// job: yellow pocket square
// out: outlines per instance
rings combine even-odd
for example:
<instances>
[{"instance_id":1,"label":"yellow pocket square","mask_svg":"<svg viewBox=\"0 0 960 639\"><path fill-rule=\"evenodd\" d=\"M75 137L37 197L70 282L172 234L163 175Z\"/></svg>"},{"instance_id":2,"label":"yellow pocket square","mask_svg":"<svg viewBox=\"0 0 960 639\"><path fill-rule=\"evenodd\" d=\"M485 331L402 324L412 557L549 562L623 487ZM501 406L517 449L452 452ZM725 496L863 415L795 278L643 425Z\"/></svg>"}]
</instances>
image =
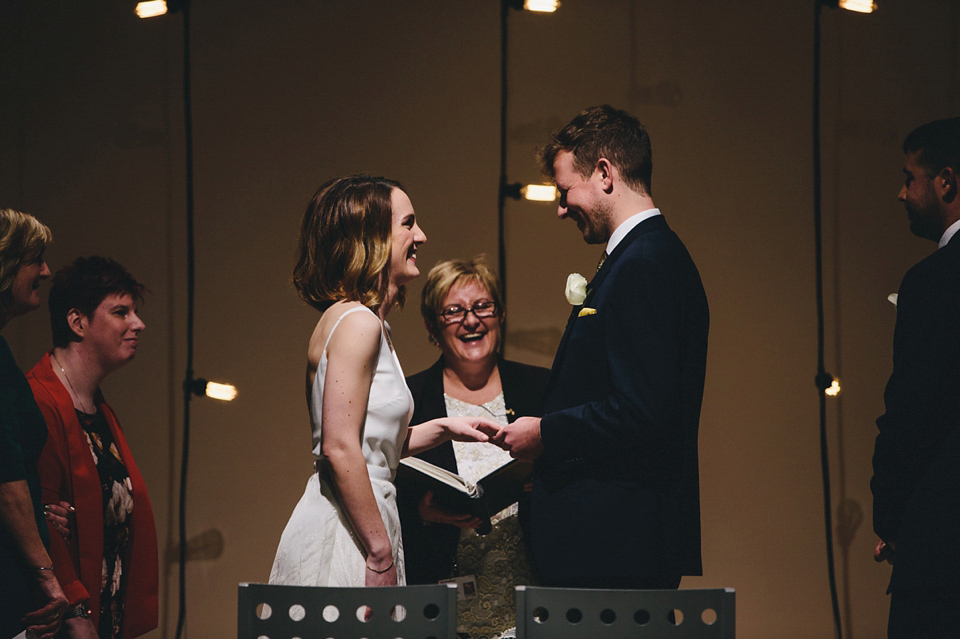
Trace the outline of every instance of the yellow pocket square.
<instances>
[{"instance_id":1,"label":"yellow pocket square","mask_svg":"<svg viewBox=\"0 0 960 639\"><path fill-rule=\"evenodd\" d=\"M584 307L578 313L577 317L582 317L598 313L596 309L588 307Z\"/></svg>"}]
</instances>

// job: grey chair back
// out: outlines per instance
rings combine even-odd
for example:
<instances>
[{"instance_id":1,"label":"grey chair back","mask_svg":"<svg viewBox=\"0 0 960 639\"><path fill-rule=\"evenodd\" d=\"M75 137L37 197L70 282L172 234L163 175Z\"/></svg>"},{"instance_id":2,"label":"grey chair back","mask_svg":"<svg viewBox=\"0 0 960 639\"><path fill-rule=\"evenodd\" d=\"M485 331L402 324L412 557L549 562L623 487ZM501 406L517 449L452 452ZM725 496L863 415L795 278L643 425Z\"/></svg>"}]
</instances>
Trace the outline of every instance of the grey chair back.
<instances>
[{"instance_id":1,"label":"grey chair back","mask_svg":"<svg viewBox=\"0 0 960 639\"><path fill-rule=\"evenodd\" d=\"M517 639L625 639L630 638L733 639L735 631L735 594L733 589L646 590L595 590L517 586L516 591L517 625Z\"/></svg>"},{"instance_id":2,"label":"grey chair back","mask_svg":"<svg viewBox=\"0 0 960 639\"><path fill-rule=\"evenodd\" d=\"M240 583L238 591L238 639L290 639L294 638L369 639L387 638L418 639L456 639L456 588L454 584L373 588L309 587Z\"/></svg>"}]
</instances>

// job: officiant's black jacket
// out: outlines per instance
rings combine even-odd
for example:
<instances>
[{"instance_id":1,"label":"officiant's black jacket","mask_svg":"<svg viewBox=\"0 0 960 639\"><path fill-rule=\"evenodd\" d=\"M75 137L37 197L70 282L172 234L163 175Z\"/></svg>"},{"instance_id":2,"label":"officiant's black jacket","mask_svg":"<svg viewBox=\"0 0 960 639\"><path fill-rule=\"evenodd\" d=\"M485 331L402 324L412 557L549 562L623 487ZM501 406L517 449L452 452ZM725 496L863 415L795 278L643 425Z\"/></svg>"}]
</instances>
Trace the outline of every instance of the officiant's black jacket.
<instances>
[{"instance_id":1,"label":"officiant's black jacket","mask_svg":"<svg viewBox=\"0 0 960 639\"><path fill-rule=\"evenodd\" d=\"M398 505L402 529L407 583L412 585L433 583L451 577L460 531L456 526L442 524L425 525L418 515L418 504L423 495L423 490L409 486L397 480ZM514 421L518 416L540 416L540 405L549 372L547 369L502 359L497 361L509 422ZM433 419L447 416L444 402L442 377L443 363L442 357L432 367L406 378L416 406L410 424L415 425ZM453 472L458 470L452 442L445 443L416 455L422 459ZM521 503L521 523L525 524L526 506L523 499Z\"/></svg>"},{"instance_id":2,"label":"officiant's black jacket","mask_svg":"<svg viewBox=\"0 0 960 639\"><path fill-rule=\"evenodd\" d=\"M709 317L707 299L696 267L687 250L660 214L637 224L614 250L590 283L584 305L573 309L555 359L544 401L541 434L545 452L537 461L531 504L531 543L537 570L546 583L621 584L651 578L701 574L698 460L698 429L705 374Z\"/></svg>"}]
</instances>

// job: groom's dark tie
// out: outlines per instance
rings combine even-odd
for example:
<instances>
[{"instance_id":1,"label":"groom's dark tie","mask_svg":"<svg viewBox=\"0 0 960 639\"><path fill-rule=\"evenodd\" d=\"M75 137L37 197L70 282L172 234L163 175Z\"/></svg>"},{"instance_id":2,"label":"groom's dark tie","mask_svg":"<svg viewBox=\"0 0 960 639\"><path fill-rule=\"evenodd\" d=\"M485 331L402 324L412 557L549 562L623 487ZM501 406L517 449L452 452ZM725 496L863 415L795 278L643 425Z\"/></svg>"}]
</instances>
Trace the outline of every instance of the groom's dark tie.
<instances>
[{"instance_id":1,"label":"groom's dark tie","mask_svg":"<svg viewBox=\"0 0 960 639\"><path fill-rule=\"evenodd\" d=\"M605 250L602 254L597 266L596 271L595 273L599 271L602 267L608 255L606 251Z\"/></svg>"}]
</instances>

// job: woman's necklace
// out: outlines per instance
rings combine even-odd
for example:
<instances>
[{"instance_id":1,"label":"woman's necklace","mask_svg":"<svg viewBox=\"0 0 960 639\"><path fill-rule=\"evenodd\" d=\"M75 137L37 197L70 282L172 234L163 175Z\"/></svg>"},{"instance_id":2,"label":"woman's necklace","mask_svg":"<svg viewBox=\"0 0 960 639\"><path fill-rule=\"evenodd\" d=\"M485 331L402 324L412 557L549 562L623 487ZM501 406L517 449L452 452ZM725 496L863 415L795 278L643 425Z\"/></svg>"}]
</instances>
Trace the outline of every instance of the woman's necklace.
<instances>
[{"instance_id":1,"label":"woman's necklace","mask_svg":"<svg viewBox=\"0 0 960 639\"><path fill-rule=\"evenodd\" d=\"M73 386L71 381L64 368L56 356L55 352L50 352L59 367L71 390L78 403L79 403L82 411L87 415L93 414L87 410L79 395Z\"/></svg>"}]
</instances>

